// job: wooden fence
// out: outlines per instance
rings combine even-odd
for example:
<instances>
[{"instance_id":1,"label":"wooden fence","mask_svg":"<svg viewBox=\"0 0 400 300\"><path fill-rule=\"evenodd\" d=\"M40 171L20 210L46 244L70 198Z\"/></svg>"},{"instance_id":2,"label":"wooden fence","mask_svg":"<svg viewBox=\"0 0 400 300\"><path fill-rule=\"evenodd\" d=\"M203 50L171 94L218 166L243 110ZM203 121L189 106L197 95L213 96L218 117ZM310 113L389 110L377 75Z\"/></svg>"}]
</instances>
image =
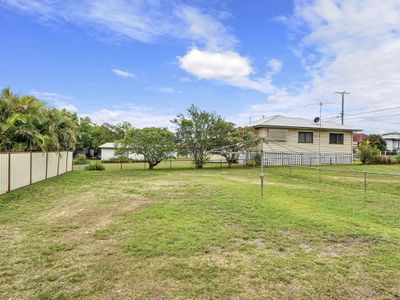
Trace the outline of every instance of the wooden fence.
<instances>
[{"instance_id":1,"label":"wooden fence","mask_svg":"<svg viewBox=\"0 0 400 300\"><path fill-rule=\"evenodd\" d=\"M62 151L60 152L30 152L0 153L0 194L3 194L13 190L57 176L68 172L72 170L73 152Z\"/></svg>"}]
</instances>

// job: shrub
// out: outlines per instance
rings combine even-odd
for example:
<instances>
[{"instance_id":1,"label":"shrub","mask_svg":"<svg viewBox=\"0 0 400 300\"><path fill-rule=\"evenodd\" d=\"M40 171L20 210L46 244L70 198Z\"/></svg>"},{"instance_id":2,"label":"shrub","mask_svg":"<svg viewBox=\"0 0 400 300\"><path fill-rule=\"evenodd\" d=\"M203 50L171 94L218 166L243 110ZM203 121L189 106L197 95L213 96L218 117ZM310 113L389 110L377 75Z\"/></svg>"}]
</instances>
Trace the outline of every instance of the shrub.
<instances>
[{"instance_id":1,"label":"shrub","mask_svg":"<svg viewBox=\"0 0 400 300\"><path fill-rule=\"evenodd\" d=\"M377 156L378 158L379 150L367 144L360 144L357 150L358 157L360 160L362 164L371 163L375 160Z\"/></svg>"},{"instance_id":2,"label":"shrub","mask_svg":"<svg viewBox=\"0 0 400 300\"><path fill-rule=\"evenodd\" d=\"M105 163L125 163L132 162L133 160L127 157L123 156L121 157L113 157L108 160L102 162Z\"/></svg>"},{"instance_id":3,"label":"shrub","mask_svg":"<svg viewBox=\"0 0 400 300\"><path fill-rule=\"evenodd\" d=\"M372 164L391 164L393 163L391 158L389 157L381 156L377 156L372 159L372 160L367 163Z\"/></svg>"},{"instance_id":4,"label":"shrub","mask_svg":"<svg viewBox=\"0 0 400 300\"><path fill-rule=\"evenodd\" d=\"M81 154L77 155L73 161L73 164L76 165L82 165L87 163L87 159L85 155L84 154Z\"/></svg>"},{"instance_id":5,"label":"shrub","mask_svg":"<svg viewBox=\"0 0 400 300\"><path fill-rule=\"evenodd\" d=\"M97 162L92 162L84 168L86 169L84 170L91 171L101 171L105 170L105 169L104 165L99 162L95 161Z\"/></svg>"},{"instance_id":6,"label":"shrub","mask_svg":"<svg viewBox=\"0 0 400 300\"><path fill-rule=\"evenodd\" d=\"M396 163L400 164L400 154L398 155L397 155L395 159Z\"/></svg>"}]
</instances>

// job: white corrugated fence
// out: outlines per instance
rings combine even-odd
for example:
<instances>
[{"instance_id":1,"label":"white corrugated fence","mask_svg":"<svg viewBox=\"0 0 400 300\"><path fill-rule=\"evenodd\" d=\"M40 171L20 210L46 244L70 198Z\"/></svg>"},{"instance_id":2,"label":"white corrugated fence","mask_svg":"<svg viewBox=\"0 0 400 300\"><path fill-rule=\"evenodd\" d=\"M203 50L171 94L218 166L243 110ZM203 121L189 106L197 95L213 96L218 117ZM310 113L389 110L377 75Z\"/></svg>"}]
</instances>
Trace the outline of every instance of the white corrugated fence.
<instances>
[{"instance_id":1,"label":"white corrugated fence","mask_svg":"<svg viewBox=\"0 0 400 300\"><path fill-rule=\"evenodd\" d=\"M2 194L52 177L67 173L72 170L73 153L69 151L63 151L59 152L36 152L0 153L0 194Z\"/></svg>"}]
</instances>

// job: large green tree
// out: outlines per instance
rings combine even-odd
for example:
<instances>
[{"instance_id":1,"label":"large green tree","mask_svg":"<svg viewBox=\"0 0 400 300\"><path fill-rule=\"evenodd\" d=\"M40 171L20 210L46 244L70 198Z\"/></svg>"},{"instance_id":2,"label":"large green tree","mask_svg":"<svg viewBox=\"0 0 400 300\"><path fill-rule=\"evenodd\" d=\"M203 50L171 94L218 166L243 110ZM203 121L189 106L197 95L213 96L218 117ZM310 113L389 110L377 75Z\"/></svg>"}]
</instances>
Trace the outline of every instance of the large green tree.
<instances>
[{"instance_id":1,"label":"large green tree","mask_svg":"<svg viewBox=\"0 0 400 300\"><path fill-rule=\"evenodd\" d=\"M221 146L221 141L226 131L226 121L220 116L214 113L210 113L202 110L193 105L187 109L187 115L180 114L174 119L171 122L176 125L176 132L178 143L178 149L181 154L188 154L192 156L196 168L202 168L205 163L206 163L209 152Z\"/></svg>"},{"instance_id":2,"label":"large green tree","mask_svg":"<svg viewBox=\"0 0 400 300\"><path fill-rule=\"evenodd\" d=\"M238 162L239 157L239 153L252 149L259 143L259 139L256 134L254 129L250 127L237 127L232 123L226 121L225 130L225 134L221 138L220 142L221 146L219 150L219 154L225 157L229 168L231 167L232 163Z\"/></svg>"},{"instance_id":3,"label":"large green tree","mask_svg":"<svg viewBox=\"0 0 400 300\"><path fill-rule=\"evenodd\" d=\"M79 121L79 125L78 129L76 150L81 150L85 148L98 149L99 146L107 142L114 142L123 138L128 130L132 129L131 124L127 122L123 122L115 125L114 124L106 123L100 124L100 125L93 123L89 117L82 117Z\"/></svg>"},{"instance_id":4,"label":"large green tree","mask_svg":"<svg viewBox=\"0 0 400 300\"><path fill-rule=\"evenodd\" d=\"M1 90L0 99L0 151L45 151L74 150L76 139L77 116L65 110L60 110L52 108L48 108L45 103L30 95L24 96L20 96L13 93L8 88Z\"/></svg>"},{"instance_id":5,"label":"large green tree","mask_svg":"<svg viewBox=\"0 0 400 300\"><path fill-rule=\"evenodd\" d=\"M375 148L381 151L385 151L386 149L386 142L382 137L381 135L377 134L371 134L366 137L365 142Z\"/></svg>"},{"instance_id":6,"label":"large green tree","mask_svg":"<svg viewBox=\"0 0 400 300\"><path fill-rule=\"evenodd\" d=\"M175 149L175 135L166 128L162 128L148 127L150 128L136 129L129 129L122 140L118 141L118 149L117 154L124 155L128 153L133 153L142 154L149 165L149 169L152 169L163 160L169 157Z\"/></svg>"}]
</instances>

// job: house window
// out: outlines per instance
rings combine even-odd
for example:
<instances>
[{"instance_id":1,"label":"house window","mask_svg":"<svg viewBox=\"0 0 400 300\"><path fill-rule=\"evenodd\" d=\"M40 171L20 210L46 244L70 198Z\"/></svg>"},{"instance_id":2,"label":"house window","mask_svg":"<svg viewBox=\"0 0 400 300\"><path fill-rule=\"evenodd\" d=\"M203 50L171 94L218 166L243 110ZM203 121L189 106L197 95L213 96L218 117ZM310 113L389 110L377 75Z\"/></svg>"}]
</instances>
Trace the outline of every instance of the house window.
<instances>
[{"instance_id":1,"label":"house window","mask_svg":"<svg viewBox=\"0 0 400 300\"><path fill-rule=\"evenodd\" d=\"M329 143L332 144L344 144L344 134L340 133L330 133L329 136Z\"/></svg>"},{"instance_id":2,"label":"house window","mask_svg":"<svg viewBox=\"0 0 400 300\"><path fill-rule=\"evenodd\" d=\"M298 135L298 142L301 143L313 143L313 132L299 132Z\"/></svg>"},{"instance_id":3,"label":"house window","mask_svg":"<svg viewBox=\"0 0 400 300\"><path fill-rule=\"evenodd\" d=\"M269 140L272 141L276 141L283 142L287 141L288 130L286 129L269 129Z\"/></svg>"}]
</instances>

